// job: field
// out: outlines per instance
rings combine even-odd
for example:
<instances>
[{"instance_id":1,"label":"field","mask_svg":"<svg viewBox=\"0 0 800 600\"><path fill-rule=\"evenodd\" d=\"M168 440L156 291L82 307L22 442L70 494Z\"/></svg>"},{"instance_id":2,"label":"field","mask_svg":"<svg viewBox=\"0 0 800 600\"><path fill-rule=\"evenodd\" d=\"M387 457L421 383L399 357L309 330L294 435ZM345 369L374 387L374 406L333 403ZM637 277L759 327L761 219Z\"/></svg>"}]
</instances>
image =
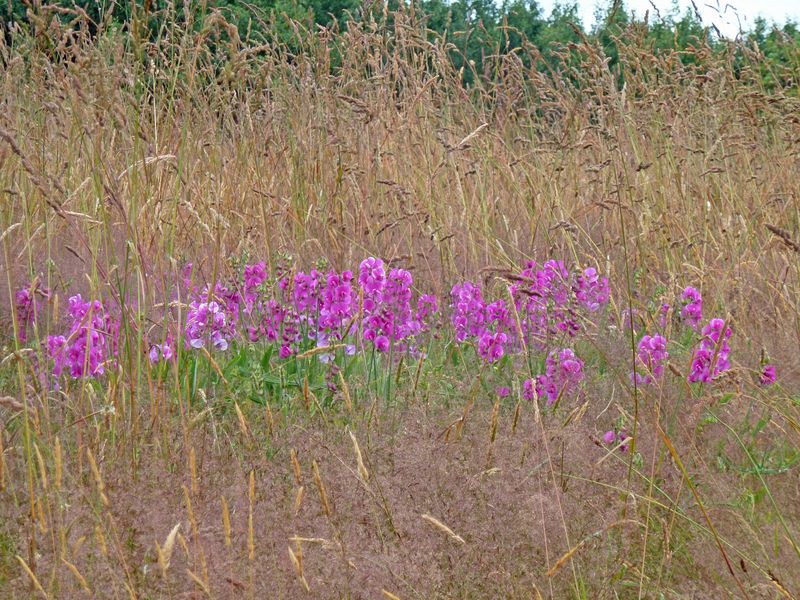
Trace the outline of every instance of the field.
<instances>
[{"instance_id":1,"label":"field","mask_svg":"<svg viewBox=\"0 0 800 600\"><path fill-rule=\"evenodd\" d=\"M58 25L1 43L0 180L0 596L11 598L800 598L800 113L800 50L779 71L756 48L734 45L654 54L634 26L619 34L613 70L599 46L586 38L542 69L535 48L496 56L489 71L469 78L449 60L448 40L425 31L411 12L400 10L388 26L367 22L298 38L299 48L245 45L218 14L193 30L176 26L147 41L112 31L96 37Z\"/></svg>"}]
</instances>

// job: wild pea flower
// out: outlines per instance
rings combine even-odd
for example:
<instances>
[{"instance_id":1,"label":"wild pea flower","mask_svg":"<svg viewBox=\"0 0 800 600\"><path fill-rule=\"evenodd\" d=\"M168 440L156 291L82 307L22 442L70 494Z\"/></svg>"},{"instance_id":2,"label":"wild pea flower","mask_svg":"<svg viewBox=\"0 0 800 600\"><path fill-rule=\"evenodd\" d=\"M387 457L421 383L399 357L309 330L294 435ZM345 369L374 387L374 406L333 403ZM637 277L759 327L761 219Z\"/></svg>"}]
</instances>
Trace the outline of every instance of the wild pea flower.
<instances>
[{"instance_id":1,"label":"wild pea flower","mask_svg":"<svg viewBox=\"0 0 800 600\"><path fill-rule=\"evenodd\" d=\"M411 304L413 277L409 271L394 267L390 272L382 293L383 311L391 325L387 332L393 340L401 340L406 338L414 331L415 327L412 321L412 313Z\"/></svg>"},{"instance_id":2,"label":"wild pea flower","mask_svg":"<svg viewBox=\"0 0 800 600\"><path fill-rule=\"evenodd\" d=\"M760 375L759 381L762 386L766 386L771 385L775 383L777 378L776 375L776 369L775 365L771 364L765 364Z\"/></svg>"},{"instance_id":3,"label":"wild pea flower","mask_svg":"<svg viewBox=\"0 0 800 600\"><path fill-rule=\"evenodd\" d=\"M522 395L524 399L529 400L534 400L536 396L536 392L535 381L529 378L524 380L523 384L523 388Z\"/></svg>"},{"instance_id":4,"label":"wild pea flower","mask_svg":"<svg viewBox=\"0 0 800 600\"><path fill-rule=\"evenodd\" d=\"M217 301L213 300L209 302L202 302L194 301L189 305L185 330L185 346L197 349L204 347L206 342L210 340L213 347L222 351L228 350L229 340L233 333L233 328L227 317L225 310Z\"/></svg>"},{"instance_id":5,"label":"wild pea flower","mask_svg":"<svg viewBox=\"0 0 800 600\"><path fill-rule=\"evenodd\" d=\"M729 356L730 348L728 341L732 335L732 331L725 323L724 319L714 318L702 329L702 338L699 347L695 350L688 378L689 382L708 382L715 378L722 372L730 368Z\"/></svg>"},{"instance_id":6,"label":"wild pea flower","mask_svg":"<svg viewBox=\"0 0 800 600\"><path fill-rule=\"evenodd\" d=\"M94 377L104 374L106 363L116 357L116 341L119 331L119 323L112 320L99 300L86 301L78 294L68 299L68 310L72 320L68 335L49 336L47 342L48 351L54 363L53 373L57 378L66 368L74 379L85 376Z\"/></svg>"},{"instance_id":7,"label":"wild pea flower","mask_svg":"<svg viewBox=\"0 0 800 600\"><path fill-rule=\"evenodd\" d=\"M510 388L506 386L498 386L495 391L496 391L497 396L500 398L504 398L509 396L511 392Z\"/></svg>"},{"instance_id":8,"label":"wild pea flower","mask_svg":"<svg viewBox=\"0 0 800 600\"><path fill-rule=\"evenodd\" d=\"M603 443L610 445L619 443L620 444L619 448L621 452L627 452L630 442L630 438L623 427L619 432L613 430L607 431L603 437Z\"/></svg>"},{"instance_id":9,"label":"wild pea flower","mask_svg":"<svg viewBox=\"0 0 800 600\"><path fill-rule=\"evenodd\" d=\"M603 298L603 280L598 278L594 283L588 281L595 278L590 271L580 284L570 282L570 273L561 261L549 260L538 269L535 261L528 262L519 277L520 281L511 286L511 292L520 319L522 331L528 344L543 349L551 337L564 333L573 336L579 331L579 326L575 313L575 308L584 302L590 305L601 302ZM582 302L575 296L580 289Z\"/></svg>"},{"instance_id":10,"label":"wild pea flower","mask_svg":"<svg viewBox=\"0 0 800 600\"><path fill-rule=\"evenodd\" d=\"M479 339L478 348L478 353L486 362L491 363L495 362L501 358L505 353L505 345L508 340L508 336L502 332L494 333L488 330L482 333Z\"/></svg>"},{"instance_id":11,"label":"wild pea flower","mask_svg":"<svg viewBox=\"0 0 800 600\"><path fill-rule=\"evenodd\" d=\"M321 304L319 320L319 327L335 339L342 339L351 332L343 330L352 320L358 307L357 299L352 286L353 272L345 271L338 275L335 271L330 271L326 277L325 285L321 298Z\"/></svg>"},{"instance_id":12,"label":"wild pea flower","mask_svg":"<svg viewBox=\"0 0 800 600\"><path fill-rule=\"evenodd\" d=\"M619 448L622 452L626 452L628 450L630 437L627 434L624 428L618 432L610 430L605 433L603 437L603 442L608 445L618 443L620 444Z\"/></svg>"},{"instance_id":13,"label":"wild pea flower","mask_svg":"<svg viewBox=\"0 0 800 600\"><path fill-rule=\"evenodd\" d=\"M548 328L545 334L550 335L560 333L566 333L572 338L579 330L579 326L575 316L572 304L573 290L570 284L570 273L562 261L548 260L543 265L541 270L536 273L536 277L539 289L546 301L548 317Z\"/></svg>"},{"instance_id":14,"label":"wild pea flower","mask_svg":"<svg viewBox=\"0 0 800 600\"><path fill-rule=\"evenodd\" d=\"M365 310L369 311L373 307L367 305L367 299L375 301L376 296L380 295L386 282L386 277L384 263L380 258L370 257L361 262L359 269L359 284L364 292L365 300Z\"/></svg>"},{"instance_id":15,"label":"wild pea flower","mask_svg":"<svg viewBox=\"0 0 800 600\"><path fill-rule=\"evenodd\" d=\"M168 336L166 340L161 344L153 344L150 349L149 354L149 358L152 364L155 364L162 360L166 362L170 361L174 355L172 338Z\"/></svg>"},{"instance_id":16,"label":"wild pea flower","mask_svg":"<svg viewBox=\"0 0 800 600\"><path fill-rule=\"evenodd\" d=\"M670 308L670 304L665 303L660 306L659 312L659 326L661 330L665 330L667 325L667 321Z\"/></svg>"},{"instance_id":17,"label":"wild pea flower","mask_svg":"<svg viewBox=\"0 0 800 600\"><path fill-rule=\"evenodd\" d=\"M625 452L628 450L630 441L631 438L627 435L626 431L624 428L618 433L617 438L620 443L621 443L620 448L621 452Z\"/></svg>"},{"instance_id":18,"label":"wild pea flower","mask_svg":"<svg viewBox=\"0 0 800 600\"><path fill-rule=\"evenodd\" d=\"M438 317L439 311L438 301L435 295L424 294L418 299L415 319L419 326L419 331L427 331L435 325L435 321Z\"/></svg>"},{"instance_id":19,"label":"wild pea flower","mask_svg":"<svg viewBox=\"0 0 800 600\"><path fill-rule=\"evenodd\" d=\"M594 312L600 309L608 303L610 294L607 277L600 277L594 268L589 267L577 276L574 288L575 297L581 305L591 312Z\"/></svg>"},{"instance_id":20,"label":"wild pea flower","mask_svg":"<svg viewBox=\"0 0 800 600\"><path fill-rule=\"evenodd\" d=\"M317 315L321 304L321 277L319 273L316 269L312 269L308 274L301 272L296 273L294 277L292 292L294 309L305 323L307 323L313 328L314 324L313 322Z\"/></svg>"},{"instance_id":21,"label":"wild pea flower","mask_svg":"<svg viewBox=\"0 0 800 600\"><path fill-rule=\"evenodd\" d=\"M484 302L481 293L480 287L469 281L454 285L451 291L451 302L452 314L451 319L456 335L456 340L463 343L469 337L477 337L483 333L486 319Z\"/></svg>"},{"instance_id":22,"label":"wild pea flower","mask_svg":"<svg viewBox=\"0 0 800 600\"><path fill-rule=\"evenodd\" d=\"M257 302L259 287L267 280L267 273L265 263L262 261L258 263L244 266L243 281L243 293L245 304L245 313L250 314L253 310Z\"/></svg>"},{"instance_id":23,"label":"wild pea flower","mask_svg":"<svg viewBox=\"0 0 800 600\"><path fill-rule=\"evenodd\" d=\"M49 298L49 291L38 287L36 281L26 288L18 290L15 294L15 305L19 340L24 344L27 340L27 327L35 322L39 309L39 303L35 296L39 294L46 298Z\"/></svg>"},{"instance_id":24,"label":"wild pea flower","mask_svg":"<svg viewBox=\"0 0 800 600\"><path fill-rule=\"evenodd\" d=\"M584 377L583 368L584 364L569 347L558 351L552 351L547 357L545 374L537 377L536 384L536 390L539 395L546 395L548 406L553 404L560 394L570 396L576 393L580 383Z\"/></svg>"},{"instance_id":25,"label":"wild pea flower","mask_svg":"<svg viewBox=\"0 0 800 600\"><path fill-rule=\"evenodd\" d=\"M285 310L273 297L259 304L259 311L261 319L247 328L248 340L254 343L262 339L266 339L269 341L274 341L278 339L284 318Z\"/></svg>"},{"instance_id":26,"label":"wild pea flower","mask_svg":"<svg viewBox=\"0 0 800 600\"><path fill-rule=\"evenodd\" d=\"M681 296L683 306L680 313L682 318L695 330L702 319L702 297L699 291L695 287L686 287Z\"/></svg>"},{"instance_id":27,"label":"wild pea flower","mask_svg":"<svg viewBox=\"0 0 800 600\"><path fill-rule=\"evenodd\" d=\"M639 342L637 356L637 367L635 375L635 380L637 384L649 384L653 383L663 375L664 370L668 356L669 356L666 348L666 339L660 335L651 336L646 334ZM631 373L632 381L635 373Z\"/></svg>"},{"instance_id":28,"label":"wild pea flower","mask_svg":"<svg viewBox=\"0 0 800 600\"><path fill-rule=\"evenodd\" d=\"M188 291L192 287L192 283L193 263L188 261L181 270L181 275L184 286Z\"/></svg>"}]
</instances>

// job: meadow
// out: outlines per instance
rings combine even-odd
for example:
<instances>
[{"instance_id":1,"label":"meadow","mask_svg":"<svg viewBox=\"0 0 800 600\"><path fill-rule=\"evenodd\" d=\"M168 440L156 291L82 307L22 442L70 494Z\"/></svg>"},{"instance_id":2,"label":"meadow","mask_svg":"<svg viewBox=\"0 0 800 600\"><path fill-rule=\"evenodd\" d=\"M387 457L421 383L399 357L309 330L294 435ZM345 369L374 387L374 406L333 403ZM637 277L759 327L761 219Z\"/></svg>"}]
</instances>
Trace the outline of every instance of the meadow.
<instances>
[{"instance_id":1,"label":"meadow","mask_svg":"<svg viewBox=\"0 0 800 600\"><path fill-rule=\"evenodd\" d=\"M616 33L614 63L592 38L558 48L546 62L534 45L491 56L469 77L451 61L452 44L402 7L390 16L312 32L289 20L295 44L250 44L217 12L190 27L176 19L152 38L121 31L90 32L81 22L46 21L35 33L1 39L0 186L0 596L11 598L800 598L800 95L800 48L790 44L784 63L769 62L757 46L696 40L689 49L654 53L636 24Z\"/></svg>"}]
</instances>

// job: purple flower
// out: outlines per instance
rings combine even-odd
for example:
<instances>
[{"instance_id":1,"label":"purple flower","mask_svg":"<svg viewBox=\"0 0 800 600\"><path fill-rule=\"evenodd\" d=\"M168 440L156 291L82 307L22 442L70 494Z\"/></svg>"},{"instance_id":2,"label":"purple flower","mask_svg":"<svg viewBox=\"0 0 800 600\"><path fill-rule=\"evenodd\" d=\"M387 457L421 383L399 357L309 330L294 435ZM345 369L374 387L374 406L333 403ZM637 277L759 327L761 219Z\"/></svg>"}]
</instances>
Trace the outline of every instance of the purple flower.
<instances>
[{"instance_id":1,"label":"purple flower","mask_svg":"<svg viewBox=\"0 0 800 600\"><path fill-rule=\"evenodd\" d=\"M604 443L609 444L613 444L616 440L616 435L615 431L611 430L608 430L603 437L603 439Z\"/></svg>"},{"instance_id":2,"label":"purple flower","mask_svg":"<svg viewBox=\"0 0 800 600\"><path fill-rule=\"evenodd\" d=\"M504 346L508 340L508 336L504 333L493 333L489 331L485 331L480 337L478 347L478 353L486 362L491 363L495 362L501 358L505 352Z\"/></svg>"},{"instance_id":3,"label":"purple flower","mask_svg":"<svg viewBox=\"0 0 800 600\"><path fill-rule=\"evenodd\" d=\"M511 392L510 388L506 386L498 386L496 389L496 393L499 398L504 398L509 396Z\"/></svg>"},{"instance_id":4,"label":"purple flower","mask_svg":"<svg viewBox=\"0 0 800 600\"><path fill-rule=\"evenodd\" d=\"M181 270L181 275L184 286L188 291L191 287L192 281L193 266L193 262L187 262Z\"/></svg>"},{"instance_id":5,"label":"purple flower","mask_svg":"<svg viewBox=\"0 0 800 600\"><path fill-rule=\"evenodd\" d=\"M693 287L686 287L681 296L683 307L680 312L681 316L692 328L696 329L702 319L702 297L699 291Z\"/></svg>"},{"instance_id":6,"label":"purple flower","mask_svg":"<svg viewBox=\"0 0 800 600\"><path fill-rule=\"evenodd\" d=\"M536 397L535 381L529 378L524 380L523 384L523 388L522 395L524 399L529 400L534 400Z\"/></svg>"},{"instance_id":7,"label":"purple flower","mask_svg":"<svg viewBox=\"0 0 800 600\"><path fill-rule=\"evenodd\" d=\"M665 330L667 325L667 319L669 312L670 308L669 304L663 303L659 310L659 326L661 330Z\"/></svg>"},{"instance_id":8,"label":"purple flower","mask_svg":"<svg viewBox=\"0 0 800 600\"><path fill-rule=\"evenodd\" d=\"M375 346L378 352L384 353L388 351L390 347L390 343L388 337L384 335L379 335L374 339Z\"/></svg>"},{"instance_id":9,"label":"purple flower","mask_svg":"<svg viewBox=\"0 0 800 600\"><path fill-rule=\"evenodd\" d=\"M760 375L759 381L762 386L766 386L771 385L775 383L777 378L776 375L776 369L775 365L771 364L765 364Z\"/></svg>"},{"instance_id":10,"label":"purple flower","mask_svg":"<svg viewBox=\"0 0 800 600\"><path fill-rule=\"evenodd\" d=\"M537 377L536 383L537 393L541 396L546 394L548 406L553 404L560 394L567 396L573 395L577 392L580 382L584 379L583 368L583 363L570 348L566 348L559 351L554 351L549 354L546 360L546 373Z\"/></svg>"},{"instance_id":11,"label":"purple flower","mask_svg":"<svg viewBox=\"0 0 800 600\"><path fill-rule=\"evenodd\" d=\"M39 303L36 298L37 294L49 299L49 291L38 286L37 281L35 281L26 288L18 290L15 294L15 305L17 320L17 330L20 342L25 343L27 340L27 327L35 322L39 309Z\"/></svg>"},{"instance_id":12,"label":"purple flower","mask_svg":"<svg viewBox=\"0 0 800 600\"><path fill-rule=\"evenodd\" d=\"M257 303L259 287L263 285L267 278L266 264L262 261L258 263L244 266L243 281L243 292L245 303L245 312L249 314L253 311Z\"/></svg>"},{"instance_id":13,"label":"purple flower","mask_svg":"<svg viewBox=\"0 0 800 600\"><path fill-rule=\"evenodd\" d=\"M48 352L54 364L53 375L57 377L67 368L72 378L80 378L85 376L94 377L104 374L106 364L114 360L116 356L119 331L119 322L111 318L99 300L85 302L79 294L68 298L68 311L73 320L68 335L49 336L47 342Z\"/></svg>"},{"instance_id":14,"label":"purple flower","mask_svg":"<svg viewBox=\"0 0 800 600\"><path fill-rule=\"evenodd\" d=\"M666 349L666 339L660 335L651 336L646 334L639 342L637 356L637 370L635 374L637 384L649 384L653 383L663 375L664 369L669 355ZM631 373L632 380L635 373Z\"/></svg>"},{"instance_id":15,"label":"purple flower","mask_svg":"<svg viewBox=\"0 0 800 600\"><path fill-rule=\"evenodd\" d=\"M345 271L338 275L335 271L330 271L326 277L325 287L322 293L322 299L319 318L319 327L327 332L335 339L341 339L352 332L343 330L351 321L358 307L356 295L352 287L353 274L349 271Z\"/></svg>"},{"instance_id":16,"label":"purple flower","mask_svg":"<svg viewBox=\"0 0 800 600\"><path fill-rule=\"evenodd\" d=\"M378 258L370 257L361 262L359 269L359 283L366 295L371 297L379 294L383 289L386 279L384 264L382 260Z\"/></svg>"},{"instance_id":17,"label":"purple flower","mask_svg":"<svg viewBox=\"0 0 800 600\"><path fill-rule=\"evenodd\" d=\"M480 287L469 281L454 285L451 291L452 324L455 330L457 342L464 342L470 337L478 337L483 333L486 319L485 312L485 305L481 293Z\"/></svg>"},{"instance_id":18,"label":"purple flower","mask_svg":"<svg viewBox=\"0 0 800 600\"><path fill-rule=\"evenodd\" d=\"M590 267L584 270L582 274L578 275L576 279L575 290L575 296L579 303L591 312L597 311L608 303L610 294L607 277L600 277L595 269Z\"/></svg>"},{"instance_id":19,"label":"purple flower","mask_svg":"<svg viewBox=\"0 0 800 600\"><path fill-rule=\"evenodd\" d=\"M417 305L417 311L415 317L416 321L419 323L420 331L427 331L434 325L434 321L438 317L439 309L437 297L433 295L427 294L420 296Z\"/></svg>"},{"instance_id":20,"label":"purple flower","mask_svg":"<svg viewBox=\"0 0 800 600\"><path fill-rule=\"evenodd\" d=\"M730 348L728 341L732 334L732 330L726 326L725 321L715 317L702 329L702 338L699 346L694 353L688 378L688 382L708 382L715 378L722 372L730 368L729 356Z\"/></svg>"},{"instance_id":21,"label":"purple flower","mask_svg":"<svg viewBox=\"0 0 800 600\"><path fill-rule=\"evenodd\" d=\"M618 433L617 439L621 443L620 448L621 452L625 452L628 450L630 437L627 434L624 428Z\"/></svg>"},{"instance_id":22,"label":"purple flower","mask_svg":"<svg viewBox=\"0 0 800 600\"><path fill-rule=\"evenodd\" d=\"M184 332L186 348L203 348L208 341L216 349L222 351L227 350L230 340L235 333L239 314L239 297L237 293L229 290L218 283L215 290L218 300L207 301L195 300L189 304ZM204 291L200 294L200 298L208 298L208 292Z\"/></svg>"}]
</instances>

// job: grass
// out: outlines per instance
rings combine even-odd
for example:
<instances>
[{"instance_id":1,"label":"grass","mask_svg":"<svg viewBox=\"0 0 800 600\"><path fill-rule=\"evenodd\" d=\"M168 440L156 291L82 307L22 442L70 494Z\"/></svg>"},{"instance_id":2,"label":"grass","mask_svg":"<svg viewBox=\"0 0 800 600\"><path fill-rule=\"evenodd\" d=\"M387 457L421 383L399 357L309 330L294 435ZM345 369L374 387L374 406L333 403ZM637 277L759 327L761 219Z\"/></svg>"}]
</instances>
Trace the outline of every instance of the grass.
<instances>
[{"instance_id":1,"label":"grass","mask_svg":"<svg viewBox=\"0 0 800 600\"><path fill-rule=\"evenodd\" d=\"M307 38L300 53L224 41L225 22L212 16L197 33L175 26L150 43L108 31L95 40L57 28L2 44L4 110L0 115L0 231L4 274L0 306L11 307L14 292L36 278L53 293L24 345L15 333L15 311L3 307L3 348L0 366L0 589L5 597L336 597L435 598L798 597L797 484L800 281L798 277L798 98L796 86L767 87L758 50L740 47L713 54L699 41L690 61L669 53L653 56L632 30L618 40L620 63L610 70L600 49L587 41L550 72L530 73L516 56L503 57L480 83L466 87L447 61L447 40L431 38L411 14L397 13L393 27L366 24ZM177 364L149 367L148 340L186 315L163 310L187 259L205 281L223 280L254 259L305 270L318 263L349 269L370 254L413 271L416 290L447 298L452 283L475 277L499 299L505 293L501 275L533 258L596 266L612 281L611 305L575 344L588 372L580 399L561 398L554 408L519 400L521 379L543 371L543 354L483 366L472 350L440 335L422 360L375 361L364 351L333 381L313 355L281 361L268 347L240 345L223 354L182 353ZM659 386L630 386L633 336L613 325L634 308L642 331L654 328L661 301L672 301L687 284L702 289L706 315L720 315L733 325L733 368L709 385L685 383L696 334L669 321L671 367ZM61 329L67 296L101 297L124 316L118 367L96 380L62 378L59 390L40 385L35 366L48 364L42 342ZM600 443L605 430L626 426L636 446L624 454ZM767 388L755 384L763 354L779 367L779 385ZM798 82L800 58L781 80ZM500 384L513 388L507 399L494 394ZM214 51L200 39L218 39Z\"/></svg>"}]
</instances>

